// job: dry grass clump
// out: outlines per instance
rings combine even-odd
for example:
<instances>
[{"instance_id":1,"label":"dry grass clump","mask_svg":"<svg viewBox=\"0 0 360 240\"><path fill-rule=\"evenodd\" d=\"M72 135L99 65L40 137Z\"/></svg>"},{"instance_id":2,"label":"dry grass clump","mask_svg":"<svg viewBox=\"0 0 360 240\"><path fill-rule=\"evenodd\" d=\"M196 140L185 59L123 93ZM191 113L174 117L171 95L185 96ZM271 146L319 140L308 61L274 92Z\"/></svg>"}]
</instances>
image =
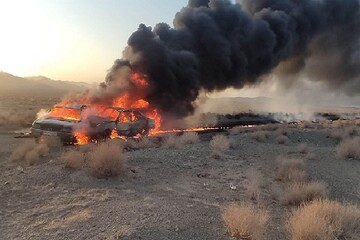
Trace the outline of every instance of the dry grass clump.
<instances>
[{"instance_id":1,"label":"dry grass clump","mask_svg":"<svg viewBox=\"0 0 360 240\"><path fill-rule=\"evenodd\" d=\"M119 175L124 169L126 163L127 157L123 151L123 146L117 142L108 141L110 142L104 142L99 144L91 151L87 155L88 163L92 175L98 178L103 178L115 176Z\"/></svg>"},{"instance_id":2,"label":"dry grass clump","mask_svg":"<svg viewBox=\"0 0 360 240\"><path fill-rule=\"evenodd\" d=\"M230 146L230 142L228 138L226 136L222 135L217 135L213 137L209 144L210 146L210 148L215 158L221 158L225 152L229 150Z\"/></svg>"},{"instance_id":3,"label":"dry grass clump","mask_svg":"<svg viewBox=\"0 0 360 240\"><path fill-rule=\"evenodd\" d=\"M12 161L20 161L24 160L27 164L32 165L34 165L40 158L45 156L48 155L49 151L49 147L44 143L37 143L33 140L29 141L27 141L21 145L16 148L12 153L10 157L11 162Z\"/></svg>"},{"instance_id":4,"label":"dry grass clump","mask_svg":"<svg viewBox=\"0 0 360 240\"><path fill-rule=\"evenodd\" d=\"M297 148L299 152L303 154L307 154L309 151L308 145L304 143L300 144L299 144Z\"/></svg>"},{"instance_id":5,"label":"dry grass clump","mask_svg":"<svg viewBox=\"0 0 360 240\"><path fill-rule=\"evenodd\" d=\"M266 131L257 131L253 133L252 132L251 138L259 142L265 142L269 135L270 134Z\"/></svg>"},{"instance_id":6,"label":"dry grass clump","mask_svg":"<svg viewBox=\"0 0 360 240\"><path fill-rule=\"evenodd\" d=\"M343 120L339 119L341 120L336 120L332 122L332 126L337 128L344 127L348 126L353 124L351 120Z\"/></svg>"},{"instance_id":7,"label":"dry grass clump","mask_svg":"<svg viewBox=\"0 0 360 240\"><path fill-rule=\"evenodd\" d=\"M288 134L287 127L283 125L279 125L281 126L275 131L275 135L278 136L284 135L287 136Z\"/></svg>"},{"instance_id":8,"label":"dry grass clump","mask_svg":"<svg viewBox=\"0 0 360 240\"><path fill-rule=\"evenodd\" d=\"M234 127L228 130L229 134L232 135L238 135L245 131L244 128L245 127L239 126L235 127Z\"/></svg>"},{"instance_id":9,"label":"dry grass clump","mask_svg":"<svg viewBox=\"0 0 360 240\"><path fill-rule=\"evenodd\" d=\"M321 182L312 182L306 183L302 182L304 183L292 183L287 186L284 192L281 200L283 204L290 205L300 205L301 203L310 201L321 198L325 198L328 194L327 185Z\"/></svg>"},{"instance_id":10,"label":"dry grass clump","mask_svg":"<svg viewBox=\"0 0 360 240\"><path fill-rule=\"evenodd\" d=\"M140 149L151 148L156 147L157 145L156 143L152 141L149 137L145 137L141 138L138 142L138 144L137 144Z\"/></svg>"},{"instance_id":11,"label":"dry grass clump","mask_svg":"<svg viewBox=\"0 0 360 240\"><path fill-rule=\"evenodd\" d=\"M259 200L261 195L261 188L262 188L264 184L263 175L259 172L253 169L251 169L246 174L248 181L249 182L245 183L245 192L248 197L252 200Z\"/></svg>"},{"instance_id":12,"label":"dry grass clump","mask_svg":"<svg viewBox=\"0 0 360 240\"><path fill-rule=\"evenodd\" d=\"M346 159L351 158L356 159L360 159L360 137L353 137L355 138L351 138L343 140L340 143L337 147L336 150L338 157L342 159Z\"/></svg>"},{"instance_id":13,"label":"dry grass clump","mask_svg":"<svg viewBox=\"0 0 360 240\"><path fill-rule=\"evenodd\" d=\"M357 128L354 126L346 126L348 127L336 128L331 129L331 130L329 134L331 137L336 139L341 140L354 136L357 134Z\"/></svg>"},{"instance_id":14,"label":"dry grass clump","mask_svg":"<svg viewBox=\"0 0 360 240\"><path fill-rule=\"evenodd\" d=\"M288 182L300 182L304 181L306 175L305 174L305 164L303 160L299 159L278 159L277 162L277 169L276 180Z\"/></svg>"},{"instance_id":15,"label":"dry grass clump","mask_svg":"<svg viewBox=\"0 0 360 240\"><path fill-rule=\"evenodd\" d=\"M166 135L163 139L163 141L162 146L166 148L180 148L181 144L180 145L179 137L175 134L170 134Z\"/></svg>"},{"instance_id":16,"label":"dry grass clump","mask_svg":"<svg viewBox=\"0 0 360 240\"><path fill-rule=\"evenodd\" d=\"M128 149L144 149L157 147L157 144L154 142L148 137L142 137L144 138L136 139L127 139L126 141L122 141L122 145L123 145Z\"/></svg>"},{"instance_id":17,"label":"dry grass clump","mask_svg":"<svg viewBox=\"0 0 360 240\"><path fill-rule=\"evenodd\" d=\"M268 213L262 210L257 209L253 206L249 204L241 203L243 204L233 204L227 207L224 211L222 215L224 221L227 228L228 233L233 237L240 239L244 239L259 240L264 239L264 234L267 228L269 217Z\"/></svg>"},{"instance_id":18,"label":"dry grass clump","mask_svg":"<svg viewBox=\"0 0 360 240\"><path fill-rule=\"evenodd\" d=\"M80 152L75 150L70 150L72 151L65 152L62 157L62 161L64 162L66 168L76 169L80 169L85 165L85 161L84 154Z\"/></svg>"},{"instance_id":19,"label":"dry grass clump","mask_svg":"<svg viewBox=\"0 0 360 240\"><path fill-rule=\"evenodd\" d=\"M302 121L299 126L300 128L307 129L313 129L315 128L315 124L311 122L307 121Z\"/></svg>"},{"instance_id":20,"label":"dry grass clump","mask_svg":"<svg viewBox=\"0 0 360 240\"><path fill-rule=\"evenodd\" d=\"M290 139L286 136L284 135L280 135L282 136L278 136L276 139L276 142L279 144L284 144L288 142L289 140Z\"/></svg>"},{"instance_id":21,"label":"dry grass clump","mask_svg":"<svg viewBox=\"0 0 360 240\"><path fill-rule=\"evenodd\" d=\"M192 144L200 142L200 139L198 133L194 132L187 132L185 133L179 137L180 143L183 144Z\"/></svg>"},{"instance_id":22,"label":"dry grass clump","mask_svg":"<svg viewBox=\"0 0 360 240\"><path fill-rule=\"evenodd\" d=\"M51 136L40 136L42 137L38 140L40 144L41 143L45 144L50 148L58 148L62 146L63 146L63 144L60 139L59 137Z\"/></svg>"},{"instance_id":23,"label":"dry grass clump","mask_svg":"<svg viewBox=\"0 0 360 240\"><path fill-rule=\"evenodd\" d=\"M288 225L292 240L320 240L341 239L354 240L359 239L360 233L360 209L358 206L349 204L342 204L336 201L324 200L316 200L302 206L293 212L289 220Z\"/></svg>"},{"instance_id":24,"label":"dry grass clump","mask_svg":"<svg viewBox=\"0 0 360 240\"><path fill-rule=\"evenodd\" d=\"M262 125L261 129L267 131L276 131L279 127L281 125L277 124L267 124L263 126Z\"/></svg>"}]
</instances>

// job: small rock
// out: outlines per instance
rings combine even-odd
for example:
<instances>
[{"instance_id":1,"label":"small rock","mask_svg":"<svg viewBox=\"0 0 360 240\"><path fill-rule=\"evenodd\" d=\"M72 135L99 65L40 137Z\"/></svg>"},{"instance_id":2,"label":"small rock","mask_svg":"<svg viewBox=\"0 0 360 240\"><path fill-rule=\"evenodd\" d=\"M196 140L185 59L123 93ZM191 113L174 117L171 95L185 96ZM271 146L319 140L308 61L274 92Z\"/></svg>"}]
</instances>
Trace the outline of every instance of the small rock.
<instances>
[{"instance_id":1,"label":"small rock","mask_svg":"<svg viewBox=\"0 0 360 240\"><path fill-rule=\"evenodd\" d=\"M238 188L237 187L231 183L230 184L230 189L234 191Z\"/></svg>"},{"instance_id":2,"label":"small rock","mask_svg":"<svg viewBox=\"0 0 360 240\"><path fill-rule=\"evenodd\" d=\"M9 185L10 183L6 181L4 184L5 185Z\"/></svg>"},{"instance_id":3,"label":"small rock","mask_svg":"<svg viewBox=\"0 0 360 240\"><path fill-rule=\"evenodd\" d=\"M24 168L20 166L18 168L17 166L17 170L20 172L18 173L24 173Z\"/></svg>"}]
</instances>

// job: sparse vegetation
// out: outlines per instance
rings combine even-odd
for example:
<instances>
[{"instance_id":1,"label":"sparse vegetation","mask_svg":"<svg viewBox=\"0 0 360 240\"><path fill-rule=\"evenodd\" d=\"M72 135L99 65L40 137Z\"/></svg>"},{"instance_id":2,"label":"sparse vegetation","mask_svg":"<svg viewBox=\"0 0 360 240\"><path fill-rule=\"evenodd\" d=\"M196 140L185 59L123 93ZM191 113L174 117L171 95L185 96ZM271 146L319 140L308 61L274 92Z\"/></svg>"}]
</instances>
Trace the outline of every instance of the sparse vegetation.
<instances>
[{"instance_id":1,"label":"sparse vegetation","mask_svg":"<svg viewBox=\"0 0 360 240\"><path fill-rule=\"evenodd\" d=\"M180 143L183 144L192 144L200 142L199 136L198 133L194 132L188 132L184 133L184 134L180 136Z\"/></svg>"},{"instance_id":2,"label":"sparse vegetation","mask_svg":"<svg viewBox=\"0 0 360 240\"><path fill-rule=\"evenodd\" d=\"M277 160L277 172L276 179L280 181L291 182L300 182L304 181L306 175L305 174L305 165L303 160L299 159L286 159L282 158Z\"/></svg>"},{"instance_id":3,"label":"sparse vegetation","mask_svg":"<svg viewBox=\"0 0 360 240\"><path fill-rule=\"evenodd\" d=\"M80 152L75 150L70 150L72 151L65 152L62 157L62 159L64 163L66 168L77 169L81 169L84 165L85 163L84 154Z\"/></svg>"},{"instance_id":4,"label":"sparse vegetation","mask_svg":"<svg viewBox=\"0 0 360 240\"><path fill-rule=\"evenodd\" d=\"M302 121L304 122L301 122L299 126L301 127L299 128L308 129L313 129L315 128L315 124L311 122L307 121Z\"/></svg>"},{"instance_id":5,"label":"sparse vegetation","mask_svg":"<svg viewBox=\"0 0 360 240\"><path fill-rule=\"evenodd\" d=\"M166 148L180 148L181 144L180 145L179 137L177 135L173 134L170 134L166 135L163 139L162 146Z\"/></svg>"},{"instance_id":6,"label":"sparse vegetation","mask_svg":"<svg viewBox=\"0 0 360 240\"><path fill-rule=\"evenodd\" d=\"M360 235L360 209L358 206L349 204L342 204L336 201L324 200L316 200L302 206L293 212L291 217L290 217L288 226L292 240L315 240L344 239L353 240L358 239Z\"/></svg>"},{"instance_id":7,"label":"sparse vegetation","mask_svg":"<svg viewBox=\"0 0 360 240\"><path fill-rule=\"evenodd\" d=\"M257 131L251 134L253 135L251 135L252 139L253 139L259 142L265 142L269 135L270 134L266 131Z\"/></svg>"},{"instance_id":8,"label":"sparse vegetation","mask_svg":"<svg viewBox=\"0 0 360 240\"><path fill-rule=\"evenodd\" d=\"M355 138L350 138L342 140L338 146L337 145L336 151L339 158L343 159L347 159L351 158L356 159L360 159L360 137L353 137Z\"/></svg>"},{"instance_id":9,"label":"sparse vegetation","mask_svg":"<svg viewBox=\"0 0 360 240\"><path fill-rule=\"evenodd\" d=\"M246 176L248 181L245 184L245 192L248 197L252 200L259 200L261 195L261 189L264 183L263 177L261 173L253 169L251 169L247 172Z\"/></svg>"},{"instance_id":10,"label":"sparse vegetation","mask_svg":"<svg viewBox=\"0 0 360 240\"><path fill-rule=\"evenodd\" d=\"M344 126L346 127L335 128L331 129L329 133L329 135L333 138L337 139L338 140L342 140L355 136L357 133L357 128L354 126Z\"/></svg>"},{"instance_id":11,"label":"sparse vegetation","mask_svg":"<svg viewBox=\"0 0 360 240\"><path fill-rule=\"evenodd\" d=\"M10 156L10 160L13 161L20 161L24 160L28 165L33 165L42 157L46 156L49 152L49 147L44 143L37 143L33 140L29 141L27 141L23 144L19 146L14 150Z\"/></svg>"},{"instance_id":12,"label":"sparse vegetation","mask_svg":"<svg viewBox=\"0 0 360 240\"><path fill-rule=\"evenodd\" d=\"M92 175L99 178L110 177L117 176L124 170L127 158L123 150L123 146L115 142L110 141L108 142L104 142L99 144L91 151L87 155L91 172Z\"/></svg>"},{"instance_id":13,"label":"sparse vegetation","mask_svg":"<svg viewBox=\"0 0 360 240\"><path fill-rule=\"evenodd\" d=\"M225 152L229 150L230 146L230 143L229 138L223 135L217 135L213 137L209 144L213 154L215 158L221 158L224 154Z\"/></svg>"},{"instance_id":14,"label":"sparse vegetation","mask_svg":"<svg viewBox=\"0 0 360 240\"><path fill-rule=\"evenodd\" d=\"M282 136L278 136L276 139L276 142L279 144L284 144L288 142L289 140L290 139L286 136L284 135L280 135Z\"/></svg>"},{"instance_id":15,"label":"sparse vegetation","mask_svg":"<svg viewBox=\"0 0 360 240\"><path fill-rule=\"evenodd\" d=\"M253 206L249 204L241 203L243 204L233 204L229 206L224 210L223 215L223 219L227 228L229 234L233 237L240 239L244 239L259 240L264 239L264 234L266 230L269 218L268 213L262 210L257 209Z\"/></svg>"},{"instance_id":16,"label":"sparse vegetation","mask_svg":"<svg viewBox=\"0 0 360 240\"><path fill-rule=\"evenodd\" d=\"M277 124L267 124L263 126L262 125L261 129L267 131L276 131L279 127L281 125Z\"/></svg>"},{"instance_id":17,"label":"sparse vegetation","mask_svg":"<svg viewBox=\"0 0 360 240\"><path fill-rule=\"evenodd\" d=\"M311 201L315 199L324 198L327 196L328 192L326 184L325 184L321 182L310 182L308 183L303 182L299 183L291 183L285 188L284 195L283 195L281 200L283 204L290 205L300 205L301 203Z\"/></svg>"},{"instance_id":18,"label":"sparse vegetation","mask_svg":"<svg viewBox=\"0 0 360 240\"><path fill-rule=\"evenodd\" d=\"M309 152L308 145L304 143L300 144L299 144L297 148L299 152L303 154L307 154Z\"/></svg>"},{"instance_id":19,"label":"sparse vegetation","mask_svg":"<svg viewBox=\"0 0 360 240\"><path fill-rule=\"evenodd\" d=\"M228 130L229 134L232 135L238 135L244 131L244 127L240 126L242 127L238 126L240 127L234 127Z\"/></svg>"}]
</instances>

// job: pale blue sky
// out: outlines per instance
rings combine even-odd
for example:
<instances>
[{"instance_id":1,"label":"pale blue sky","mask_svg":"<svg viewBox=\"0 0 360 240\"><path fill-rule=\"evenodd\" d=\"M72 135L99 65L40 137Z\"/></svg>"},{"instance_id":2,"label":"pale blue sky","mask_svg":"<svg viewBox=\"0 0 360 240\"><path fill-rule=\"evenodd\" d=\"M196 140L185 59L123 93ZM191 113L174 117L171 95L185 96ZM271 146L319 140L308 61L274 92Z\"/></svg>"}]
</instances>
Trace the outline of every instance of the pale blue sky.
<instances>
[{"instance_id":1,"label":"pale blue sky","mask_svg":"<svg viewBox=\"0 0 360 240\"><path fill-rule=\"evenodd\" d=\"M53 0L0 0L0 29L2 33L0 41L0 70L9 72L18 76L44 75L56 79L82 81L102 81L108 69L116 58L121 57L121 53L125 46L128 38L137 28L140 23L152 26L160 22L165 22L171 25L176 12L186 5L189 0L168 1L164 0Z\"/></svg>"}]
</instances>

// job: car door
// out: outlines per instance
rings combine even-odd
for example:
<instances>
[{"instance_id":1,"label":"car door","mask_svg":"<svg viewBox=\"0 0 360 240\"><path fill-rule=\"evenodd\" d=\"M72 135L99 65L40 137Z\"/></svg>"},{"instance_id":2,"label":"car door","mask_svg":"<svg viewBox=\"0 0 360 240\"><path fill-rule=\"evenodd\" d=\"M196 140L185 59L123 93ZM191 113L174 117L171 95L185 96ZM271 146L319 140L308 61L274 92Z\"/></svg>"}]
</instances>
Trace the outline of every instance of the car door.
<instances>
[{"instance_id":1,"label":"car door","mask_svg":"<svg viewBox=\"0 0 360 240\"><path fill-rule=\"evenodd\" d=\"M133 135L136 135L143 132L146 128L147 126L147 122L145 118L137 111L132 111L131 117L132 125L132 130L131 130Z\"/></svg>"},{"instance_id":2,"label":"car door","mask_svg":"<svg viewBox=\"0 0 360 240\"><path fill-rule=\"evenodd\" d=\"M119 117L116 129L117 129L118 135L125 136L130 136L132 131L131 113L130 111L121 111L119 115Z\"/></svg>"}]
</instances>

